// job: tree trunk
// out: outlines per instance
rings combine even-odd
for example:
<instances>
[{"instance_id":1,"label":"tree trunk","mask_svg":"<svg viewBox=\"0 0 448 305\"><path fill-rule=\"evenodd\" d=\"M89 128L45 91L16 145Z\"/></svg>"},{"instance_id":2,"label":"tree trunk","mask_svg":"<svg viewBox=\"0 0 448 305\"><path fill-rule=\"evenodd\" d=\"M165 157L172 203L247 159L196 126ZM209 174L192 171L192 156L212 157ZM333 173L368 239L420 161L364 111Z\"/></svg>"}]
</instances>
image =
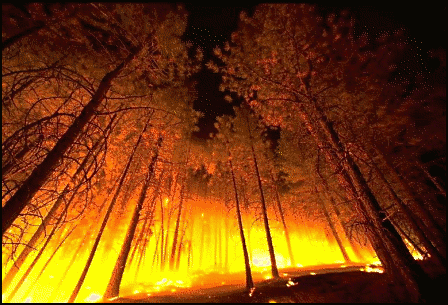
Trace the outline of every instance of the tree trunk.
<instances>
[{"instance_id":1,"label":"tree trunk","mask_svg":"<svg viewBox=\"0 0 448 305\"><path fill-rule=\"evenodd\" d=\"M325 141L321 140L313 124L311 124L309 116L302 110L299 113L307 129L315 140L318 147L323 151L330 166L337 174L338 180L341 185L346 192L348 199L352 200L355 204L355 208L361 223L364 223L366 228L366 234L384 267L384 269L388 271L391 276L398 272L397 267L394 263L383 242L378 233L375 233L375 228L372 223L367 214L367 212L361 201L360 197L350 177L344 168L340 168L339 159L333 150L328 149L328 145Z\"/></svg>"},{"instance_id":2,"label":"tree trunk","mask_svg":"<svg viewBox=\"0 0 448 305\"><path fill-rule=\"evenodd\" d=\"M175 258L178 240L177 242L178 237L180 222L183 204L185 188L186 188L187 170L187 166L189 159L189 154L190 152L188 150L187 157L185 164L185 173L180 193L180 198L178 214L174 233L173 238L171 251L170 255L169 266L170 271L174 271Z\"/></svg>"},{"instance_id":3,"label":"tree trunk","mask_svg":"<svg viewBox=\"0 0 448 305\"><path fill-rule=\"evenodd\" d=\"M269 224L266 205L259 170L255 152L253 144L253 141L250 124L248 115L246 113L247 127L251 143L252 159L253 157L254 166L257 178L258 185L260 196L262 211L263 219L268 247L270 258L271 266L271 270L273 278L280 278L279 273L277 267L274 249Z\"/></svg>"},{"instance_id":4,"label":"tree trunk","mask_svg":"<svg viewBox=\"0 0 448 305\"><path fill-rule=\"evenodd\" d=\"M274 178L271 172L272 183L273 182L275 196L277 204L284 231L290 258L290 265L292 266L296 266L295 262L291 244L289 233L284 216L283 210L280 199L277 186Z\"/></svg>"},{"instance_id":5,"label":"tree trunk","mask_svg":"<svg viewBox=\"0 0 448 305\"><path fill-rule=\"evenodd\" d=\"M53 236L56 232L58 228L60 223L62 220L65 213L66 213L71 200L70 201L66 206L64 210L59 217L57 223L54 225L52 230L47 238L47 239L30 265L28 267L26 271L22 276L19 281L16 285L14 289L9 295L6 299L6 302L11 302L15 295L21 287L24 282L33 269L35 265L36 264L46 248ZM71 199L73 199L73 195Z\"/></svg>"},{"instance_id":6,"label":"tree trunk","mask_svg":"<svg viewBox=\"0 0 448 305\"><path fill-rule=\"evenodd\" d=\"M83 109L80 114L48 154L42 162L38 165L15 193L6 203L2 210L2 237L22 211L28 204L34 196L47 181L51 176L54 170L63 158L65 154L80 134L85 126L90 120L108 92L112 82L120 73L133 59L139 53L142 48L138 47L119 65L112 71L106 74L101 81L97 90L90 101Z\"/></svg>"},{"instance_id":7,"label":"tree trunk","mask_svg":"<svg viewBox=\"0 0 448 305\"><path fill-rule=\"evenodd\" d=\"M59 282L54 286L55 288L53 292L48 301L49 302L53 302L54 300L54 293L57 292L62 283L66 278L67 275L70 270L71 267L76 260L79 259L79 255L84 251L85 247L84 247L87 240L90 235L88 234L84 234L84 236L78 246L74 252L72 257L67 267L62 274L62 276ZM105 199L102 203L99 210L97 214L100 216L107 202L107 199ZM92 222L86 232L92 232L96 224L96 222ZM114 184L114 185L119 182L117 178Z\"/></svg>"},{"instance_id":8,"label":"tree trunk","mask_svg":"<svg viewBox=\"0 0 448 305\"><path fill-rule=\"evenodd\" d=\"M429 231L432 236L431 239L436 243L438 248L443 247L446 249L446 245L445 230L439 226L436 220L431 214L425 207L423 203L418 199L414 197L412 191L408 185L400 176L389 162L381 152L378 148L374 148L376 155L382 160L388 171L394 178L394 180L398 182L401 188L404 192L411 207L415 212ZM446 253L444 257L446 258Z\"/></svg>"},{"instance_id":9,"label":"tree trunk","mask_svg":"<svg viewBox=\"0 0 448 305\"><path fill-rule=\"evenodd\" d=\"M333 148L339 160L342 161L342 165L349 175L356 190L360 198L363 208L368 216L368 219L372 222L375 233L380 238L392 259L398 270L400 275L399 277L406 286L413 301L420 301L424 299L424 293L422 289L423 280L427 277L421 268L415 261L398 233L389 220L386 213L382 209L368 186L358 167L345 148L331 124L321 110L314 104L317 115L318 123L325 135L328 141Z\"/></svg>"},{"instance_id":10,"label":"tree trunk","mask_svg":"<svg viewBox=\"0 0 448 305\"><path fill-rule=\"evenodd\" d=\"M76 228L77 225L75 225L66 235L62 240L56 247L52 254L48 259L37 276L34 280L34 282L38 282L41 276L44 272L60 248L64 243L65 241L71 234ZM34 285L31 285L27 292L23 294L22 301L26 298L34 287Z\"/></svg>"},{"instance_id":11,"label":"tree trunk","mask_svg":"<svg viewBox=\"0 0 448 305\"><path fill-rule=\"evenodd\" d=\"M127 175L128 171L133 159L135 153L140 143L144 133L149 125L149 119L148 119L133 149L126 165L124 169L116 190L113 198L104 217L103 221L100 228L98 232L90 254L87 261L80 278L71 295L68 300L69 304L74 302L84 281L98 246L108 220L119 195L122 186Z\"/></svg>"},{"instance_id":12,"label":"tree trunk","mask_svg":"<svg viewBox=\"0 0 448 305\"><path fill-rule=\"evenodd\" d=\"M444 260L444 254L446 257L446 248L444 249L444 253L439 253L438 249L434 246L428 238L427 235L417 223L414 214L410 210L408 206L401 200L395 192L392 187L376 164L374 160L369 156L365 153L367 157L370 161L375 172L382 182L383 182L392 198L395 203L400 211L405 215L407 221L418 238L428 252L436 261L442 268L446 268L446 263Z\"/></svg>"},{"instance_id":13,"label":"tree trunk","mask_svg":"<svg viewBox=\"0 0 448 305\"><path fill-rule=\"evenodd\" d=\"M37 229L30 240L8 272L2 282L2 292L7 290L11 282L30 253L45 230L46 225L54 218L64 199L67 194L74 186L79 178L91 156L102 142L102 144L98 151L99 152L106 143L101 141L104 138L100 138L95 143L85 157L75 173L60 194L50 210ZM111 126L116 116L114 116L108 125L105 130L108 131L112 130ZM86 171L87 173L95 162L91 162ZM76 192L79 186L79 182L73 191Z\"/></svg>"},{"instance_id":14,"label":"tree trunk","mask_svg":"<svg viewBox=\"0 0 448 305\"><path fill-rule=\"evenodd\" d=\"M160 147L162 143L163 138L160 136L156 145L156 150L154 155L148 167L148 173L141 191L139 199L137 204L134 210L128 230L118 258L117 260L103 298L107 299L119 296L119 290L126 263L130 250L139 218L140 213L143 207L143 204L146 198L147 191L149 187L149 184L154 173L155 168L159 152Z\"/></svg>"},{"instance_id":15,"label":"tree trunk","mask_svg":"<svg viewBox=\"0 0 448 305\"><path fill-rule=\"evenodd\" d=\"M279 273L277 268L276 261L273 244L268 220L267 211L263 190L256 157L253 145L251 145L252 153L258 184L260 195L262 211L264 224L270 257L271 265L271 270L273 278L280 278Z\"/></svg>"},{"instance_id":16,"label":"tree trunk","mask_svg":"<svg viewBox=\"0 0 448 305\"><path fill-rule=\"evenodd\" d=\"M250 264L249 257L246 245L242 220L239 201L238 196L237 188L233 166L231 160L231 155L229 150L229 164L232 176L235 197L237 216L238 223L240 235L243 251L245 264L246 284L246 289L249 294L251 294L254 288L254 285L251 273L251 269Z\"/></svg>"},{"instance_id":17,"label":"tree trunk","mask_svg":"<svg viewBox=\"0 0 448 305\"><path fill-rule=\"evenodd\" d=\"M328 211L324 201L322 201L322 199L317 188L315 188L315 191L318 196L318 203L319 203L321 207L328 224L341 252L343 256L345 262L350 263L351 261L348 255L336 229Z\"/></svg>"},{"instance_id":18,"label":"tree trunk","mask_svg":"<svg viewBox=\"0 0 448 305\"><path fill-rule=\"evenodd\" d=\"M184 192L185 184L184 186L185 181L184 181L181 189L180 198L179 208L177 217L176 222L175 229L172 242L171 253L170 251L169 267L170 271L174 271L175 257L178 244L177 238L178 239L180 223L182 211L183 203Z\"/></svg>"}]
</instances>

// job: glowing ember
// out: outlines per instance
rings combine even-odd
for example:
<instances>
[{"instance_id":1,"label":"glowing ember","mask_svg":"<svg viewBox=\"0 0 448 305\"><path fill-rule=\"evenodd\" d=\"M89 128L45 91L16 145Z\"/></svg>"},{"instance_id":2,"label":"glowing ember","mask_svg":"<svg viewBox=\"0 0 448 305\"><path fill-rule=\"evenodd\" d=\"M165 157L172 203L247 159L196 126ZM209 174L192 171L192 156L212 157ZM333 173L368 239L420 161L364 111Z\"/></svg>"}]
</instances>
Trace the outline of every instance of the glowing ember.
<instances>
[{"instance_id":1,"label":"glowing ember","mask_svg":"<svg viewBox=\"0 0 448 305\"><path fill-rule=\"evenodd\" d=\"M316 275L316 273L314 272L310 272L310 275Z\"/></svg>"}]
</instances>

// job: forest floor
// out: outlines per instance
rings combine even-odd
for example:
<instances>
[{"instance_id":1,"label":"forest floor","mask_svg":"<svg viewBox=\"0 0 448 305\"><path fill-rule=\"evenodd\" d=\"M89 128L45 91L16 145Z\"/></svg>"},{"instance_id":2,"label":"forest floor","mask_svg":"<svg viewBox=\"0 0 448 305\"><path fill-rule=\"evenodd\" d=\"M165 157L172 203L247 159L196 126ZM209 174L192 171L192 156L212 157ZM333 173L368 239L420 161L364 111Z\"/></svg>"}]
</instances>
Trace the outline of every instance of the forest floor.
<instances>
[{"instance_id":1,"label":"forest floor","mask_svg":"<svg viewBox=\"0 0 448 305\"><path fill-rule=\"evenodd\" d=\"M244 273L238 276L216 273L199 276L193 286L188 288L174 288L150 294L140 293L114 299L113 303L169 303L173 302L182 303L327 303L331 302L354 303L364 303L368 302L381 303L408 302L407 295L402 287L388 281L385 275L381 272L381 267L372 266L369 268L363 265L328 265L303 268L285 269L280 270L281 279L264 279L265 273L254 273L254 280L256 288L252 296L249 296L244 287ZM430 290L428 302L443 300L446 296L445 290L447 286L446 273L443 273L425 263L424 267L431 276L428 286Z\"/></svg>"}]
</instances>

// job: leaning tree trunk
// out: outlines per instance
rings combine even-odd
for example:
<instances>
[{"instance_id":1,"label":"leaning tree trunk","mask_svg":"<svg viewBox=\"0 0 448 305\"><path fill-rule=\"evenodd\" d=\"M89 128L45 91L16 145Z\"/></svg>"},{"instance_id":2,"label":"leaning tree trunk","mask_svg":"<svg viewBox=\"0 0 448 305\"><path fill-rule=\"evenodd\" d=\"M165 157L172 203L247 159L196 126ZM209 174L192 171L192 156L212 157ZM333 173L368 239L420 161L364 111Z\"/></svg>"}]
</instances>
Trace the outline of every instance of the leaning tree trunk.
<instances>
[{"instance_id":1,"label":"leaning tree trunk","mask_svg":"<svg viewBox=\"0 0 448 305\"><path fill-rule=\"evenodd\" d=\"M252 153L258 184L260 195L262 211L264 224L270 257L271 265L271 270L273 278L280 278L279 273L277 267L276 261L273 244L270 230L269 223L264 195L262 187L261 179L260 175L253 145L251 145Z\"/></svg>"},{"instance_id":2,"label":"leaning tree trunk","mask_svg":"<svg viewBox=\"0 0 448 305\"><path fill-rule=\"evenodd\" d=\"M5 292L8 288L11 282L30 253L45 230L45 228L57 212L63 202L66 195L78 181L78 185L73 189L74 193L79 187L79 181L80 174L84 172L86 164L87 164L90 158L91 154L93 154L100 144L102 144L98 151L99 152L106 143L101 141L104 138L99 138L95 143L84 158L77 170L58 197L56 201L33 235L32 237L13 264L8 272L2 282L2 292ZM116 116L114 116L106 128L106 131L111 129L112 123ZM88 172L94 163L93 160L85 172Z\"/></svg>"},{"instance_id":3,"label":"leaning tree trunk","mask_svg":"<svg viewBox=\"0 0 448 305\"><path fill-rule=\"evenodd\" d=\"M71 200L70 201L65 207L65 208L59 217L57 222L54 226L47 239L41 248L32 262L28 267L26 271L22 276L19 281L16 285L14 289L9 295L6 299L6 302L11 302L15 295L21 287L31 272L41 256L48 245L53 236L56 232L63 218L65 213L67 212L69 204L71 203ZM71 199L72 199L73 199L73 195Z\"/></svg>"},{"instance_id":4,"label":"leaning tree trunk","mask_svg":"<svg viewBox=\"0 0 448 305\"><path fill-rule=\"evenodd\" d=\"M318 196L318 202L321 207L324 214L326 220L337 243L340 250L343 256L345 262L350 263L351 261L340 238L338 233L333 222L324 201L322 199L317 188L315 188L315 191Z\"/></svg>"},{"instance_id":5,"label":"leaning tree trunk","mask_svg":"<svg viewBox=\"0 0 448 305\"><path fill-rule=\"evenodd\" d=\"M249 294L251 294L254 288L254 285L251 273L251 269L250 265L249 256L247 249L244 233L243 224L241 214L240 206L238 196L237 188L233 166L231 160L231 155L229 150L229 164L232 176L233 185L235 197L237 216L238 224L243 251L245 264L246 284L246 289Z\"/></svg>"},{"instance_id":6,"label":"leaning tree trunk","mask_svg":"<svg viewBox=\"0 0 448 305\"><path fill-rule=\"evenodd\" d=\"M284 231L290 258L290 263L292 266L296 266L293 253L288 229L286 223L283 210L280 199L278 191L278 186L277 188L276 182L271 172L272 183L273 182L275 196L277 204Z\"/></svg>"},{"instance_id":7,"label":"leaning tree trunk","mask_svg":"<svg viewBox=\"0 0 448 305\"><path fill-rule=\"evenodd\" d=\"M122 186L127 175L128 171L133 159L135 153L149 124L150 119L148 119L136 143L133 148L132 152L124 169L113 198L112 199L99 230L91 251L85 266L78 282L69 298L68 302L72 304L75 300L84 281L98 246L108 220L119 195Z\"/></svg>"},{"instance_id":8,"label":"leaning tree trunk","mask_svg":"<svg viewBox=\"0 0 448 305\"><path fill-rule=\"evenodd\" d=\"M72 232L76 229L77 225L74 225L73 227L65 236L59 243L56 247L51 255L46 262L37 276L35 277L34 282L38 282L40 278L48 266L51 262L54 257L57 253L60 248L64 243L68 237L72 234ZM32 284L29 289L24 293L22 299L25 299L29 294L34 287Z\"/></svg>"},{"instance_id":9,"label":"leaning tree trunk","mask_svg":"<svg viewBox=\"0 0 448 305\"><path fill-rule=\"evenodd\" d=\"M382 153L378 148L374 148L375 154L379 157L389 173L393 176L394 180L397 181L401 188L404 192L407 200L412 208L421 220L423 224L427 227L429 231L432 236L431 240L433 240L437 244L438 248L444 247L446 248L446 241L445 230L440 226L438 224L436 220L419 199L414 197L413 193L409 186L396 171L392 165ZM446 249L445 251L445 259L446 257Z\"/></svg>"},{"instance_id":10,"label":"leaning tree trunk","mask_svg":"<svg viewBox=\"0 0 448 305\"><path fill-rule=\"evenodd\" d=\"M143 204L146 198L147 191L152 177L153 176L160 148L163 138L160 136L157 142L155 154L152 158L150 163L148 167L148 173L141 191L139 199L137 204L134 210L130 225L126 234L125 240L122 246L119 256L117 260L103 298L107 299L119 296L119 290L126 263L130 250L139 218L140 213L143 207Z\"/></svg>"},{"instance_id":11,"label":"leaning tree trunk","mask_svg":"<svg viewBox=\"0 0 448 305\"><path fill-rule=\"evenodd\" d=\"M173 271L175 266L175 258L178 240L177 242L178 237L180 222L183 204L183 200L184 200L187 176L187 166L189 159L189 155L190 153L188 148L188 151L185 164L185 172L180 192L180 198L178 214L174 233L173 238L171 251L170 255L169 266L170 271Z\"/></svg>"},{"instance_id":12,"label":"leaning tree trunk","mask_svg":"<svg viewBox=\"0 0 448 305\"><path fill-rule=\"evenodd\" d=\"M178 244L177 238L178 239L181 216L183 204L184 195L185 181L184 181L181 189L180 196L180 200L178 213L176 221L175 229L173 235L172 247L171 248L169 263L169 267L170 271L174 271L175 261L176 252Z\"/></svg>"},{"instance_id":13,"label":"leaning tree trunk","mask_svg":"<svg viewBox=\"0 0 448 305\"><path fill-rule=\"evenodd\" d=\"M122 71L137 55L143 47L140 46L133 51L124 61L113 70L105 75L101 81L98 88L92 98L72 124L48 154L42 162L38 165L15 193L6 203L2 210L2 237L18 216L29 203L34 196L47 181L68 150L90 120L110 89L112 82Z\"/></svg>"},{"instance_id":14,"label":"leaning tree trunk","mask_svg":"<svg viewBox=\"0 0 448 305\"><path fill-rule=\"evenodd\" d=\"M442 268L446 268L446 263L443 256L446 256L446 247L441 254L436 247L432 244L428 237L426 232L418 225L417 220L414 215L409 208L398 196L373 159L365 152L364 153L367 158L371 163L374 170L377 175L386 187L393 200L397 206L400 211L405 215L407 221L416 235L418 239L423 245L428 252L437 262Z\"/></svg>"},{"instance_id":15,"label":"leaning tree trunk","mask_svg":"<svg viewBox=\"0 0 448 305\"><path fill-rule=\"evenodd\" d=\"M320 138L315 127L311 122L309 117L302 109L299 113L307 129L315 141L317 145L323 152L330 166L337 174L338 181L347 194L348 199L352 200L355 204L355 208L361 223L365 223L366 234L385 269L392 275L397 273L398 271L382 240L377 233L374 232L374 227L371 220L369 218L366 210L361 202L358 192L354 186L352 181L345 169L340 167L339 160L333 150L328 149L328 144Z\"/></svg>"},{"instance_id":16,"label":"leaning tree trunk","mask_svg":"<svg viewBox=\"0 0 448 305\"><path fill-rule=\"evenodd\" d=\"M410 294L411 300L418 301L425 299L423 288L424 280L426 279L426 275L421 268L415 261L398 233L388 218L387 214L380 206L367 184L358 167L340 140L338 135L331 124L321 110L314 104L315 115L317 113L317 123L322 130L326 138L333 149L338 160L342 162L343 167L350 177L355 188L358 194L364 210L372 224L376 234L380 238L396 266L399 273L399 277L406 286Z\"/></svg>"}]
</instances>

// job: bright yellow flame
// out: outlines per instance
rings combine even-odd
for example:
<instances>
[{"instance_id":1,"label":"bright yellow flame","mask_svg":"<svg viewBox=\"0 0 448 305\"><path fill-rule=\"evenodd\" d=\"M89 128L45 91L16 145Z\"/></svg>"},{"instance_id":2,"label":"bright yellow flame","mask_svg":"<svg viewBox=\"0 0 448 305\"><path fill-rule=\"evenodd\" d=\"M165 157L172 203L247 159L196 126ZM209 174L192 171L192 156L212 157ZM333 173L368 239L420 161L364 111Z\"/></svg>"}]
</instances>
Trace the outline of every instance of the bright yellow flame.
<instances>
[{"instance_id":1,"label":"bright yellow flame","mask_svg":"<svg viewBox=\"0 0 448 305\"><path fill-rule=\"evenodd\" d=\"M269 300L269 303L278 303L274 300Z\"/></svg>"},{"instance_id":2,"label":"bright yellow flame","mask_svg":"<svg viewBox=\"0 0 448 305\"><path fill-rule=\"evenodd\" d=\"M316 273L314 272L310 272L310 275L316 275Z\"/></svg>"}]
</instances>

